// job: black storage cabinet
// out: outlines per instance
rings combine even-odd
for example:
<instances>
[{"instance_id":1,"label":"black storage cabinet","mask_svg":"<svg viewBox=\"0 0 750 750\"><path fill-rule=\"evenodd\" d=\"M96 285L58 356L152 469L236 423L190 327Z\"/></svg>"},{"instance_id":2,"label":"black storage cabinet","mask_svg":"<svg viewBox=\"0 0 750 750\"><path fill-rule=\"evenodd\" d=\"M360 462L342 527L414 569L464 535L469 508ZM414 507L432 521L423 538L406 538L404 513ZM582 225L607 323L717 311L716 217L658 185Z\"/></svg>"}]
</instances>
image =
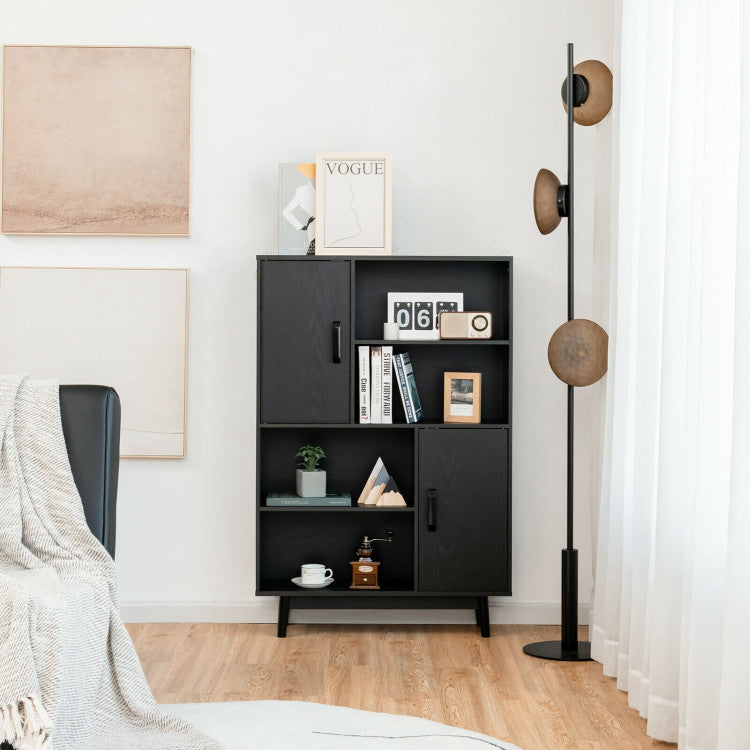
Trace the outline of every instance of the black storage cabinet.
<instances>
[{"instance_id":1,"label":"black storage cabinet","mask_svg":"<svg viewBox=\"0 0 750 750\"><path fill-rule=\"evenodd\" d=\"M490 256L388 257L258 256L258 401L256 515L256 595L279 597L278 636L285 637L291 608L474 608L482 636L489 636L489 596L511 594L511 466L512 258ZM490 340L386 341L381 339L388 292L464 292L464 310L488 310L493 314L493 336ZM354 504L377 457L381 456L404 496L408 507L265 507L268 493L293 491L297 449L308 442L325 448L328 491L350 491ZM394 354L409 351L424 412L423 421L408 425L394 384L392 425L358 424L357 347L361 345L392 345ZM482 424L443 424L443 372L482 372ZM395 531L393 543L375 545L380 567L380 590L349 590L354 549L362 536L381 537L388 528ZM333 569L335 582L321 590L298 589L292 582L302 562L322 562Z\"/></svg>"}]
</instances>

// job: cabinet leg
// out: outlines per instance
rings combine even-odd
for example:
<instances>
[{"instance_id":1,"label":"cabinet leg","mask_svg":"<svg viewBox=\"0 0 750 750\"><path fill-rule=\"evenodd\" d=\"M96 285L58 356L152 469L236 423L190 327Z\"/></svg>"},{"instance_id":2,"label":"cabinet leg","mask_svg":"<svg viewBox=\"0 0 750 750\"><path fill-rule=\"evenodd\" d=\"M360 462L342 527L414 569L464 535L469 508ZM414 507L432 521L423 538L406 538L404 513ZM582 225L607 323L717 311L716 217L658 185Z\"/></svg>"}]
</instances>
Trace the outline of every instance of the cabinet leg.
<instances>
[{"instance_id":1,"label":"cabinet leg","mask_svg":"<svg viewBox=\"0 0 750 750\"><path fill-rule=\"evenodd\" d=\"M291 600L291 597L287 596L281 596L279 600L278 622L277 631L277 637L282 638L286 637L286 633L288 624Z\"/></svg>"},{"instance_id":2,"label":"cabinet leg","mask_svg":"<svg viewBox=\"0 0 750 750\"><path fill-rule=\"evenodd\" d=\"M488 596L477 597L477 623L479 626L482 637L487 638L491 637L490 636L489 609Z\"/></svg>"}]
</instances>

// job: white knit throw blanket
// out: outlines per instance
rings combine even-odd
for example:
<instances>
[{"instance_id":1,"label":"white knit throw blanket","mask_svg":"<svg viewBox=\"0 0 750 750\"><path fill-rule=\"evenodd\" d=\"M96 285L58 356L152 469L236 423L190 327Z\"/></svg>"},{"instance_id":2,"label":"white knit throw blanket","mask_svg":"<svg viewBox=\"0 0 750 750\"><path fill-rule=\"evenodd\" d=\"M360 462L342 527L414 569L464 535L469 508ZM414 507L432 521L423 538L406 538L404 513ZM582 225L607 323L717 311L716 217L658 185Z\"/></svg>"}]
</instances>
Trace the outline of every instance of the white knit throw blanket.
<instances>
[{"instance_id":1,"label":"white knit throw blanket","mask_svg":"<svg viewBox=\"0 0 750 750\"><path fill-rule=\"evenodd\" d=\"M16 376L0 378L0 738L18 750L211 750L222 747L182 720L161 714L151 694L127 630L119 615L115 564L89 530L71 472L61 425L58 384Z\"/></svg>"}]
</instances>

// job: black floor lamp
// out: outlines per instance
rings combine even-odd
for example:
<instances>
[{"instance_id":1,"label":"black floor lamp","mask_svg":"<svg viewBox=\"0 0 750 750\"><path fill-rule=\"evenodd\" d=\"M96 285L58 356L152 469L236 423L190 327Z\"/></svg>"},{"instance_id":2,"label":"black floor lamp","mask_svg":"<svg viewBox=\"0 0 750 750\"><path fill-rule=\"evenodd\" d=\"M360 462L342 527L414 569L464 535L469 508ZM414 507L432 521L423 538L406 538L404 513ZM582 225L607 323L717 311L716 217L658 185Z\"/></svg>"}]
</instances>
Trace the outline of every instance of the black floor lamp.
<instances>
[{"instance_id":1,"label":"black floor lamp","mask_svg":"<svg viewBox=\"0 0 750 750\"><path fill-rule=\"evenodd\" d=\"M534 189L534 214L539 231L546 235L553 231L565 216L568 220L568 253L567 322L560 326L549 340L548 357L552 370L567 386L567 546L562 551L562 587L561 640L538 642L524 646L523 651L531 656L562 661L582 661L590 659L590 642L578 641L578 553L573 540L574 500L573 454L574 446L574 388L593 384L606 373L608 337L605 331L593 321L574 318L574 122L590 126L601 121L610 110L612 102L612 74L604 64L593 59L573 66L573 44L567 44L567 75L562 87L562 96L567 115L568 155L568 181L566 186L549 170L541 169L537 176Z\"/></svg>"}]
</instances>

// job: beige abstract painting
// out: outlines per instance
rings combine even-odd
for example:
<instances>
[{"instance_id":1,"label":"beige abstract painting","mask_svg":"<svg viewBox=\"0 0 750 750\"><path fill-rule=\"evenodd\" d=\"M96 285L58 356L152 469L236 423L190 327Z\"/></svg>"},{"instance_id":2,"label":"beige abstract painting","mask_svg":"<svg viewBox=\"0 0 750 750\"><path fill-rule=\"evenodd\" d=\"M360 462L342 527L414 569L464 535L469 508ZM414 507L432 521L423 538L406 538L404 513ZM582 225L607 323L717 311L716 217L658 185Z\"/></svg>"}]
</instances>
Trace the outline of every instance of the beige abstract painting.
<instances>
[{"instance_id":1,"label":"beige abstract painting","mask_svg":"<svg viewBox=\"0 0 750 750\"><path fill-rule=\"evenodd\" d=\"M189 235L190 109L191 47L159 47L4 46L3 79L2 232L25 234L68 234Z\"/></svg>"},{"instance_id":2,"label":"beige abstract painting","mask_svg":"<svg viewBox=\"0 0 750 750\"><path fill-rule=\"evenodd\" d=\"M55 379L62 383L107 385L116 388L121 400L121 456L127 457L179 458L185 456L186 422L186 367L188 324L188 269L128 269L0 267L0 373L26 373L37 379Z\"/></svg>"}]
</instances>

